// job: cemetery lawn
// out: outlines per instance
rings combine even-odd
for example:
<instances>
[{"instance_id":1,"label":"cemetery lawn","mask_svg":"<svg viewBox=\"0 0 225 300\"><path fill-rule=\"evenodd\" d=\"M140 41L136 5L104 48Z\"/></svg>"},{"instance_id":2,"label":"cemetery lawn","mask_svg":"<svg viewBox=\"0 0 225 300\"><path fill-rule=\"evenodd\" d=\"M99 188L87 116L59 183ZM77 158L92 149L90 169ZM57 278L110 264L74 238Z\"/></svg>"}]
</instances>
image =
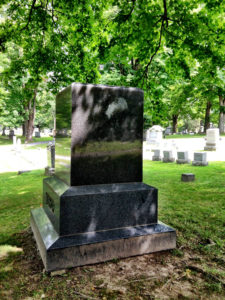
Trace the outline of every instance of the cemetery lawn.
<instances>
[{"instance_id":1,"label":"cemetery lawn","mask_svg":"<svg viewBox=\"0 0 225 300\"><path fill-rule=\"evenodd\" d=\"M186 138L184 139L189 138L205 138L206 136L207 135L203 133L201 134L192 134L194 135L188 134L178 134L166 135L166 137L164 138L169 139L178 139L183 138L181 139ZM225 136L225 134L220 134L220 136Z\"/></svg>"},{"instance_id":2,"label":"cemetery lawn","mask_svg":"<svg viewBox=\"0 0 225 300\"><path fill-rule=\"evenodd\" d=\"M43 272L43 265L37 253L35 243L29 228L29 210L41 205L43 171L39 170L19 175L15 173L8 173L0 174L1 195L0 200L0 299L100 299L104 300L117 299L135 300L160 299L225 299L225 163L212 163L207 167L194 167L190 165L178 165L174 163L168 163L144 161L144 182L159 188L159 220L177 229L177 249L170 251L117 260L100 264L70 269L63 274L53 277ZM196 182L185 183L180 181L181 173L194 173L196 177Z\"/></svg>"},{"instance_id":3,"label":"cemetery lawn","mask_svg":"<svg viewBox=\"0 0 225 300\"><path fill-rule=\"evenodd\" d=\"M12 139L11 139L7 136L0 136L0 146L5 145L12 145L13 143ZM32 143L34 143L46 141L51 141L54 139L51 137L43 137L39 138L33 137L33 139ZM17 136L17 138L20 138L23 145L25 142L25 137L21 136Z\"/></svg>"}]
</instances>

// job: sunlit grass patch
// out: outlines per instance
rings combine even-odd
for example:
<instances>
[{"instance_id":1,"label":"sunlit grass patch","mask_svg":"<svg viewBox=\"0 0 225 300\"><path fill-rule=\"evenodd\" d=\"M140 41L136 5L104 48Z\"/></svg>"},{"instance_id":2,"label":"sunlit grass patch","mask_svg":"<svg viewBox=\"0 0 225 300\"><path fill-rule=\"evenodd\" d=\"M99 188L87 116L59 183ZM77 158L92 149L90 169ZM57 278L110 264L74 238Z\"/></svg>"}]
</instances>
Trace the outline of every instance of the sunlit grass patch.
<instances>
[{"instance_id":1,"label":"sunlit grass patch","mask_svg":"<svg viewBox=\"0 0 225 300\"><path fill-rule=\"evenodd\" d=\"M15 246L7 245L4 245L0 246L0 260L6 257L11 253L20 253L24 250L23 249Z\"/></svg>"}]
</instances>

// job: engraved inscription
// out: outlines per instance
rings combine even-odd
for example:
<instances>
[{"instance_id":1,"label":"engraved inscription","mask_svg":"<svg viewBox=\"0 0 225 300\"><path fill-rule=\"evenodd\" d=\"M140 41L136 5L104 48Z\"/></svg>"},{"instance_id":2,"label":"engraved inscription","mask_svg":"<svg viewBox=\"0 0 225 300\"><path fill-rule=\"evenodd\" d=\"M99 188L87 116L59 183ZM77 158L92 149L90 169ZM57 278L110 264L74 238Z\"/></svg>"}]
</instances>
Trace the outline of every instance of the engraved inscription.
<instances>
[{"instance_id":1,"label":"engraved inscription","mask_svg":"<svg viewBox=\"0 0 225 300\"><path fill-rule=\"evenodd\" d=\"M52 211L54 214L55 209L55 205L54 200L50 197L48 193L46 193L46 203Z\"/></svg>"}]
</instances>

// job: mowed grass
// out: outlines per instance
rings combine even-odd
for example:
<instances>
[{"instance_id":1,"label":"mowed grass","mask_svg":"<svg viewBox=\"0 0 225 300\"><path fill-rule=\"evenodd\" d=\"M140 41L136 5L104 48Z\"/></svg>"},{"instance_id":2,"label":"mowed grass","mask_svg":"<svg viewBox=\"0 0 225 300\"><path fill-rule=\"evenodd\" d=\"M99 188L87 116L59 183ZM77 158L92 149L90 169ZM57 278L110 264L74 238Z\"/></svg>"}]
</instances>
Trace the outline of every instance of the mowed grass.
<instances>
[{"instance_id":1,"label":"mowed grass","mask_svg":"<svg viewBox=\"0 0 225 300\"><path fill-rule=\"evenodd\" d=\"M220 257L224 256L225 244L225 162L211 163L206 167L198 167L190 165L178 165L174 163L167 163L146 161L144 164L144 182L158 188L159 196L159 219L164 222L172 226L177 230L178 238L178 248L187 246L194 250L199 250L210 255L214 255ZM194 173L196 178L195 182L181 182L181 173Z\"/></svg>"},{"instance_id":2,"label":"mowed grass","mask_svg":"<svg viewBox=\"0 0 225 300\"><path fill-rule=\"evenodd\" d=\"M18 176L17 173L4 173L0 174L0 244L17 244L17 241L13 238L14 234L22 230L23 230L29 226L30 210L33 208L40 207L42 200L42 181L44 177L44 170L39 170L37 171L33 171L29 173L24 173Z\"/></svg>"},{"instance_id":3,"label":"mowed grass","mask_svg":"<svg viewBox=\"0 0 225 300\"><path fill-rule=\"evenodd\" d=\"M174 163L168 163L144 161L144 182L157 188L159 193L158 204L159 219L167 224L172 226L177 230L178 236L178 248L182 245L220 256L224 254L225 242L225 163L221 162L215 163L211 163L206 167L194 167L190 165L178 165ZM29 226L30 209L41 206L42 200L42 183L44 176L44 170L38 170L18 175L15 173L6 173L0 174L0 192L1 196L0 201L0 244L9 244L16 241L11 240L14 233L21 231ZM196 177L195 182L181 182L181 173L194 173Z\"/></svg>"},{"instance_id":4,"label":"mowed grass","mask_svg":"<svg viewBox=\"0 0 225 300\"><path fill-rule=\"evenodd\" d=\"M165 138L168 139L178 139L183 138L181 139L186 138L184 139L188 138L186 139L191 138L206 138L206 134L202 133L201 134L197 133L198 134L178 134L166 135ZM220 136L225 136L224 132L223 134L220 134Z\"/></svg>"},{"instance_id":5,"label":"mowed grass","mask_svg":"<svg viewBox=\"0 0 225 300\"><path fill-rule=\"evenodd\" d=\"M11 145L13 144L13 140L8 137L10 136L0 136L0 146L5 145ZM32 139L32 143L34 143L46 141L51 141L54 139L51 137L40 137L42 138L33 137ZM23 145L25 142L25 137L21 136L17 136L17 138L20 138Z\"/></svg>"},{"instance_id":6,"label":"mowed grass","mask_svg":"<svg viewBox=\"0 0 225 300\"><path fill-rule=\"evenodd\" d=\"M225 271L224 267L225 255L225 163L211 163L206 167L193 167L189 165L178 165L174 163L168 163L144 161L144 182L158 188L159 194L159 219L165 223L175 228L177 232L177 249L154 255L148 255L112 261L92 266L85 266L71 269L61 276L52 277L42 272L43 266L37 253L35 244L32 238L32 234L26 230L29 226L30 210L41 205L42 199L42 183L44 176L43 170L34 171L18 175L14 173L0 174L0 299L102 299L106 300L115 299L129 300L134 299L142 300L153 299L179 299L225 299ZM194 173L197 181L187 183L181 182L181 173Z\"/></svg>"}]
</instances>

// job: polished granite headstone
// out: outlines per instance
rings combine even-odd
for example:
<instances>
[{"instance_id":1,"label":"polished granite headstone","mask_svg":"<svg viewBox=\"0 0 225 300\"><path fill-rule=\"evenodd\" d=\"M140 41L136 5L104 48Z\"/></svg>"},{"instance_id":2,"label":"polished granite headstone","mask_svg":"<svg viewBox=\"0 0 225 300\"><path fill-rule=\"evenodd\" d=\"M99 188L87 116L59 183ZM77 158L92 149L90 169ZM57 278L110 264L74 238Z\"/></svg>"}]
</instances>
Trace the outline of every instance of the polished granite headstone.
<instances>
[{"instance_id":1,"label":"polished granite headstone","mask_svg":"<svg viewBox=\"0 0 225 300\"><path fill-rule=\"evenodd\" d=\"M46 271L50 271L105 261L110 259L137 255L174 248L176 243L175 230L158 221L157 206L157 189L142 182L143 91L139 89L74 83L59 93L56 99L56 126L55 165L56 169L55 176L44 180L43 189L43 207L31 211L31 224Z\"/></svg>"}]
</instances>

